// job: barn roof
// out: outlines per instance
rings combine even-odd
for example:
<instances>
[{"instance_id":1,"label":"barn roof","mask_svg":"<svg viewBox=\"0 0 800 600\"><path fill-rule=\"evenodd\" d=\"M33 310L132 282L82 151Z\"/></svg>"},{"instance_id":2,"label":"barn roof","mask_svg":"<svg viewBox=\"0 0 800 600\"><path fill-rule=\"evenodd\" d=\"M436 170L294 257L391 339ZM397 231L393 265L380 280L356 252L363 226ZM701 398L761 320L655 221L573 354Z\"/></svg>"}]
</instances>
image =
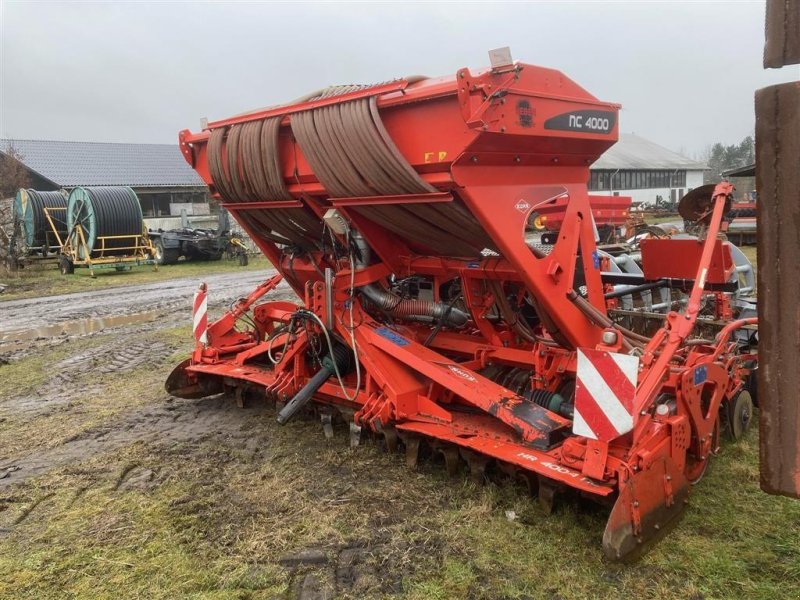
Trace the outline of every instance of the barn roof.
<instances>
[{"instance_id":1,"label":"barn roof","mask_svg":"<svg viewBox=\"0 0 800 600\"><path fill-rule=\"evenodd\" d=\"M619 137L619 141L602 155L590 168L594 170L639 170L704 170L708 168L705 163L693 160L634 134L622 133Z\"/></svg>"},{"instance_id":2,"label":"barn roof","mask_svg":"<svg viewBox=\"0 0 800 600\"><path fill-rule=\"evenodd\" d=\"M21 162L30 170L60 187L125 185L135 187L194 187L206 185L184 159L177 145L169 144L106 143L39 140L16 140L1 139L0 152L6 153L12 144L21 156Z\"/></svg>"}]
</instances>

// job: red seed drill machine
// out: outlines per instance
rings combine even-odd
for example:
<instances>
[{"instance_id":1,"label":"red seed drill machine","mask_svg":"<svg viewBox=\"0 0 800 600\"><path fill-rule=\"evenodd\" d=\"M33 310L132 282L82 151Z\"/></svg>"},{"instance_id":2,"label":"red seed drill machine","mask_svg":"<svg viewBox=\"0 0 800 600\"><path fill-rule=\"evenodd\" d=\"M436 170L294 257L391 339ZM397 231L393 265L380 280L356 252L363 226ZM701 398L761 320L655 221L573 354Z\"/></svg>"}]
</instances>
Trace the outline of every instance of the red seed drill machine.
<instances>
[{"instance_id":1,"label":"red seed drill machine","mask_svg":"<svg viewBox=\"0 0 800 600\"><path fill-rule=\"evenodd\" d=\"M404 446L409 467L415 466L422 446L442 454L449 471L466 462L474 475L506 474L528 485L548 511L559 493L574 493L612 506L602 545L610 559L625 559L640 553L683 514L692 485L701 478L725 428L741 436L753 412L756 324L749 264L717 233L734 189L725 182L686 197L684 206L704 228L701 235L641 241L641 260L599 249L587 186L590 165L618 139L618 105L598 100L559 71L515 62L499 51L490 68L476 72L464 68L449 77L402 79L376 85L330 87L288 104L210 123L200 133L180 132L183 155L279 271L209 326L196 319L198 342L192 357L177 367L166 384L170 394L191 399L233 390L239 400L255 391L277 400L279 423L287 422L304 406L317 409L328 432L332 418L345 418L355 436L365 429L384 435L389 450ZM542 233L533 227L540 210L554 203L566 203L558 230ZM283 278L297 294L300 303L262 299Z\"/></svg>"}]
</instances>

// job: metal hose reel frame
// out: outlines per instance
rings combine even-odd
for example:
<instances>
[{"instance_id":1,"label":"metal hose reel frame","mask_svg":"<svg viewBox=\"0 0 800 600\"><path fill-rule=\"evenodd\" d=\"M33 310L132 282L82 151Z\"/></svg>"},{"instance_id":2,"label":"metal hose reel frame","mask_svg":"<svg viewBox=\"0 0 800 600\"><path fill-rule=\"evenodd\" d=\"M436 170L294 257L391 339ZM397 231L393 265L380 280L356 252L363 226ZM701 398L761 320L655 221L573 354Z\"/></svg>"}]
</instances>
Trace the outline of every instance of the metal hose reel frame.
<instances>
[{"instance_id":1,"label":"metal hose reel frame","mask_svg":"<svg viewBox=\"0 0 800 600\"><path fill-rule=\"evenodd\" d=\"M143 232L143 216L139 200L131 187L79 187L72 190L67 203L67 228L70 235L70 240L75 246L77 228L81 228L89 254L100 252L106 256L119 256L131 253L130 248L135 245L136 236L141 236ZM76 252L80 259L88 259L83 245L77 245Z\"/></svg>"},{"instance_id":2,"label":"metal hose reel frame","mask_svg":"<svg viewBox=\"0 0 800 600\"><path fill-rule=\"evenodd\" d=\"M26 245L29 249L49 247L55 248L59 243L54 236L44 209L50 209L50 216L62 241L67 235L67 227L65 210L67 206L67 198L59 191L40 191L22 188L17 191L13 205L14 220L19 224Z\"/></svg>"}]
</instances>

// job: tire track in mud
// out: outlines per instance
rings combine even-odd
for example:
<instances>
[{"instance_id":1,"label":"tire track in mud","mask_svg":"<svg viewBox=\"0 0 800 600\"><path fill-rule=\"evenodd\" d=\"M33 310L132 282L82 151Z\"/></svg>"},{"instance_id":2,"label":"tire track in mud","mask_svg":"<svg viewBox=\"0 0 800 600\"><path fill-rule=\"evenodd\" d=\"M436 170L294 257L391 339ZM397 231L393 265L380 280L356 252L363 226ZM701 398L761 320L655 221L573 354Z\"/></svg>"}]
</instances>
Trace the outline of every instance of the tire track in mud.
<instances>
[{"instance_id":1,"label":"tire track in mud","mask_svg":"<svg viewBox=\"0 0 800 600\"><path fill-rule=\"evenodd\" d=\"M106 452L137 442L174 445L189 442L199 442L208 438L222 435L228 444L245 446L254 433L246 424L256 422L267 410L266 403L242 410L229 397L217 396L200 400L184 400L165 398L164 404L145 407L124 413L111 423L86 431L58 446L0 463L0 490L45 473L54 468L79 462L87 457Z\"/></svg>"},{"instance_id":2,"label":"tire track in mud","mask_svg":"<svg viewBox=\"0 0 800 600\"><path fill-rule=\"evenodd\" d=\"M158 319L116 327L112 341L101 340L47 367L52 374L31 393L2 399L0 403L0 419L5 414L37 416L50 411L65 411L68 416L74 402L83 395L103 392L103 385L90 380L119 376L144 366L157 367L178 350L179 344L159 340L159 331L190 323L190 303L199 278L186 278L145 285L43 298L27 299L0 303L0 333L19 323L23 313L36 322L49 323L74 317L85 318L87 314L106 316L128 310L151 309L155 306L166 310ZM263 414L264 406L243 411L229 398L217 397L200 400L172 399L159 386L153 392L151 404L120 413L101 426L85 431L55 447L0 459L0 489L28 480L54 468L80 462L88 457L139 441L151 444L175 444L198 441L216 435L245 447L252 442L253 434L245 433L249 423ZM229 273L207 277L212 318L275 272L262 271L257 273ZM56 340L35 340L11 357L17 359L46 345L65 342L79 335L60 337ZM294 292L283 282L277 290L269 294L268 300L294 298ZM159 296L161 301L149 302L153 295ZM87 335L101 335L107 331L101 330Z\"/></svg>"},{"instance_id":3,"label":"tire track in mud","mask_svg":"<svg viewBox=\"0 0 800 600\"><path fill-rule=\"evenodd\" d=\"M85 351L58 362L52 366L57 372L48 383L59 386L72 383L89 369L95 374L106 375L127 372L143 365L158 365L168 356L177 350L177 346L167 344L157 340L151 341L144 340L126 344L121 346L116 343L108 343Z\"/></svg>"},{"instance_id":4,"label":"tire track in mud","mask_svg":"<svg viewBox=\"0 0 800 600\"><path fill-rule=\"evenodd\" d=\"M52 372L51 376L30 393L0 399L0 418L23 413L30 417L37 416L57 410L68 410L75 399L91 394L103 393L103 386L96 381L117 374L122 374L143 366L157 367L179 348L176 344L171 345L156 339L141 339L132 343L121 344L114 342L104 343L84 350L52 364L48 369Z\"/></svg>"}]
</instances>

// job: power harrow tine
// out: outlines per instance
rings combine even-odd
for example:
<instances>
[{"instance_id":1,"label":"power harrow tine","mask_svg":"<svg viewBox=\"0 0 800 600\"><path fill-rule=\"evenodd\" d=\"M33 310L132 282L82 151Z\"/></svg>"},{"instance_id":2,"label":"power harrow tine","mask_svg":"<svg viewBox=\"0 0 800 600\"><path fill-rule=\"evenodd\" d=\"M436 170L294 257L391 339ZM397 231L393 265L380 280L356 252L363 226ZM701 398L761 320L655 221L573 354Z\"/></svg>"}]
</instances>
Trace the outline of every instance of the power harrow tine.
<instances>
[{"instance_id":1,"label":"power harrow tine","mask_svg":"<svg viewBox=\"0 0 800 600\"><path fill-rule=\"evenodd\" d=\"M388 452L393 454L399 451L399 439L397 431L393 425L384 425L380 428L380 432L383 434Z\"/></svg>"},{"instance_id":2,"label":"power harrow tine","mask_svg":"<svg viewBox=\"0 0 800 600\"><path fill-rule=\"evenodd\" d=\"M531 497L537 497L539 492L539 477L536 475L520 469L516 469L515 480L523 485Z\"/></svg>"},{"instance_id":3,"label":"power harrow tine","mask_svg":"<svg viewBox=\"0 0 800 600\"><path fill-rule=\"evenodd\" d=\"M552 514L555 506L555 501L558 490L558 486L553 484L552 480L542 476L538 476L537 492L537 496L540 506L545 513L546 514Z\"/></svg>"},{"instance_id":4,"label":"power harrow tine","mask_svg":"<svg viewBox=\"0 0 800 600\"><path fill-rule=\"evenodd\" d=\"M323 409L321 413L320 412L320 417L325 437L327 440L333 439L334 435L332 420L332 414L329 409Z\"/></svg>"},{"instance_id":5,"label":"power harrow tine","mask_svg":"<svg viewBox=\"0 0 800 600\"><path fill-rule=\"evenodd\" d=\"M445 463L447 472L449 476L454 477L460 473L461 469L461 460L459 450L457 447L447 444L438 446L437 451L443 456Z\"/></svg>"},{"instance_id":6,"label":"power harrow tine","mask_svg":"<svg viewBox=\"0 0 800 600\"><path fill-rule=\"evenodd\" d=\"M350 431L349 439L350 447L353 448L358 447L361 443L362 431L362 427L358 425L354 422L350 420L349 427L349 433Z\"/></svg>"},{"instance_id":7,"label":"power harrow tine","mask_svg":"<svg viewBox=\"0 0 800 600\"><path fill-rule=\"evenodd\" d=\"M421 438L418 436L405 436L403 439L406 453L405 458L406 466L411 470L416 470L418 464L420 451Z\"/></svg>"},{"instance_id":8,"label":"power harrow tine","mask_svg":"<svg viewBox=\"0 0 800 600\"><path fill-rule=\"evenodd\" d=\"M462 447L459 450L461 458L466 462L469 468L471 477L474 482L480 484L484 484L487 480L486 468L491 459L485 455L479 453Z\"/></svg>"},{"instance_id":9,"label":"power harrow tine","mask_svg":"<svg viewBox=\"0 0 800 600\"><path fill-rule=\"evenodd\" d=\"M631 199L589 195L589 166L617 140L619 106L600 101L558 71L513 62L475 73L462 68L451 78L332 88L310 99L214 122L200 133L180 132L180 146L186 158L279 272L201 331L191 358L177 367L165 385L171 394L193 399L235 388L237 402L244 405L247 385L274 400L281 425L312 405L317 408L325 437L331 439L336 409L348 425L350 446L358 446L364 431L381 435L390 453L404 446L406 466L415 470L423 453L441 454L449 475L461 474L465 462L474 481L482 482L497 469L525 487L549 514L562 492L613 506L603 539L604 554L617 561L637 556L681 518L692 483L700 479L718 443L721 414L735 436L742 436L750 420L757 358L754 288L739 276L753 271L743 254L718 235L734 189L727 182L693 191L684 208L698 234L694 237L650 237L628 247L607 207L624 214ZM283 277L300 301L264 300ZM599 228L610 229L619 243L601 248L597 243ZM710 315L695 328L701 310Z\"/></svg>"}]
</instances>

